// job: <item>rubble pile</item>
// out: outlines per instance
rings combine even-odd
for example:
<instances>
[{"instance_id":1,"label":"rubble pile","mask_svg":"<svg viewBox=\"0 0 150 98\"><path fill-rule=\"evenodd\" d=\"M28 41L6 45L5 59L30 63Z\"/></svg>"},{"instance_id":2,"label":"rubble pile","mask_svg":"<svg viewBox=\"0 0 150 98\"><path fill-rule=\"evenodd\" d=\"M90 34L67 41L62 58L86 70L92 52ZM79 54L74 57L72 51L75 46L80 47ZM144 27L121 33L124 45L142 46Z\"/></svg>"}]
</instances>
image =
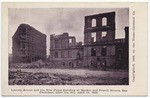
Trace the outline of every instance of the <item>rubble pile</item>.
<instances>
[{"instance_id":1,"label":"rubble pile","mask_svg":"<svg viewBox=\"0 0 150 98\"><path fill-rule=\"evenodd\" d=\"M9 85L63 85L67 84L67 85L71 84L71 78L69 75L68 77L64 76L60 78L61 77L56 77L55 74L45 73L39 73L41 72L37 73L27 72L22 72L19 70L17 71L9 71Z\"/></svg>"},{"instance_id":2,"label":"rubble pile","mask_svg":"<svg viewBox=\"0 0 150 98\"><path fill-rule=\"evenodd\" d=\"M9 64L10 69L11 68L33 68L31 69L36 68L40 68L46 65L42 60L38 60L38 61L30 63L23 63Z\"/></svg>"},{"instance_id":3,"label":"rubble pile","mask_svg":"<svg viewBox=\"0 0 150 98\"><path fill-rule=\"evenodd\" d=\"M29 72L24 72L20 69L19 69L15 71L13 71L9 70L9 85L111 85L109 84L114 85L127 85L128 81L128 78L122 77L116 77L116 78L108 76L104 77L105 76L100 77L94 76L75 76L77 75L72 76L68 74L63 74L49 73L35 72L37 73Z\"/></svg>"}]
</instances>

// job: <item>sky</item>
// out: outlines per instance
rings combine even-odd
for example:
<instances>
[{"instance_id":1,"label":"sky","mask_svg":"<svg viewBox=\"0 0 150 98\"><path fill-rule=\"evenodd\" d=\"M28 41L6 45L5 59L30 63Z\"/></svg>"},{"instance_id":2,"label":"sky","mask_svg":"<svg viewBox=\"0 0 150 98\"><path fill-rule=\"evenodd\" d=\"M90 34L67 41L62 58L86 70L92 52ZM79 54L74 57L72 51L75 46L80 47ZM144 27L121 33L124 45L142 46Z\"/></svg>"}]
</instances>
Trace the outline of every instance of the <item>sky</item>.
<instances>
[{"instance_id":1,"label":"sky","mask_svg":"<svg viewBox=\"0 0 150 98\"><path fill-rule=\"evenodd\" d=\"M77 41L77 42L82 41L83 43L84 39L84 17L90 15L104 13L111 12L115 11L116 15L115 19L116 21L116 35L115 37L116 39L121 38L125 38L124 29L125 26L129 26L129 9L127 8L84 8L11 8L9 9L8 18L8 28L9 46L9 53L12 53L12 37L15 33L19 25L23 23L28 24L44 34L46 34L47 38L47 55L49 55L50 41L50 35L53 34L57 35L66 32L68 32L70 36L75 36Z\"/></svg>"}]
</instances>

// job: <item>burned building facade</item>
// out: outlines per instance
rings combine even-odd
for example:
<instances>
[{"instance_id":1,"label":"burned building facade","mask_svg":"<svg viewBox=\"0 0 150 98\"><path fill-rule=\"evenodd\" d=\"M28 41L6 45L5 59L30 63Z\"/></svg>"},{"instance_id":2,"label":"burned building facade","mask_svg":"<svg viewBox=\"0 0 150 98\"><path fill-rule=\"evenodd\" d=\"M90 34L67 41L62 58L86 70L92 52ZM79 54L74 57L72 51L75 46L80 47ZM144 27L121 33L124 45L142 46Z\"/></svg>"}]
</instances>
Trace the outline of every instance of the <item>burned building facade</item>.
<instances>
[{"instance_id":1,"label":"burned building facade","mask_svg":"<svg viewBox=\"0 0 150 98\"><path fill-rule=\"evenodd\" d=\"M101 67L106 65L112 66L115 62L115 46L113 42L115 41L115 14L113 11L112 13L108 13L95 15L87 16L85 18L84 37L84 66L95 67Z\"/></svg>"},{"instance_id":2,"label":"burned building facade","mask_svg":"<svg viewBox=\"0 0 150 98\"><path fill-rule=\"evenodd\" d=\"M76 40L77 39L73 36L69 36L68 33L64 33L61 35L50 35L50 62L53 68L54 67L59 67L63 68L70 67L70 68L82 66L83 51L82 44L81 42L77 43Z\"/></svg>"},{"instance_id":3,"label":"burned building facade","mask_svg":"<svg viewBox=\"0 0 150 98\"><path fill-rule=\"evenodd\" d=\"M15 33L12 38L13 40L12 55L13 53L13 62L16 63L29 63L39 60L45 60L46 58L46 36L47 35L43 34L34 28L26 24L21 24L18 28L16 32Z\"/></svg>"},{"instance_id":4,"label":"burned building facade","mask_svg":"<svg viewBox=\"0 0 150 98\"><path fill-rule=\"evenodd\" d=\"M125 38L123 39L115 39L116 24L115 21L115 12L111 12L109 13L105 13L93 15L85 16L84 36L84 45L77 45L75 39L75 37L69 37L67 32L61 35L56 36L52 35L50 37L50 58L52 65L58 66L63 65L61 66L71 65L72 67L75 66L90 68L97 68L101 69L110 68L122 68L127 69L128 67L128 38L129 28L127 27L125 27ZM73 38L72 43L69 42L70 38ZM80 59L78 58L78 54L80 55ZM77 63L80 61L80 64Z\"/></svg>"},{"instance_id":5,"label":"burned building facade","mask_svg":"<svg viewBox=\"0 0 150 98\"><path fill-rule=\"evenodd\" d=\"M84 36L83 57L84 57L83 59L84 65L82 65L88 67L105 68L127 68L128 64L127 60L125 60L129 58L128 57L124 55L127 54L128 50L125 44L129 42L126 41L125 43L125 39L115 39L115 33L116 29L115 20L115 12L111 12L109 13L97 14L95 15L85 16ZM127 32L129 30L126 30L126 34ZM128 36L127 34L126 37Z\"/></svg>"}]
</instances>

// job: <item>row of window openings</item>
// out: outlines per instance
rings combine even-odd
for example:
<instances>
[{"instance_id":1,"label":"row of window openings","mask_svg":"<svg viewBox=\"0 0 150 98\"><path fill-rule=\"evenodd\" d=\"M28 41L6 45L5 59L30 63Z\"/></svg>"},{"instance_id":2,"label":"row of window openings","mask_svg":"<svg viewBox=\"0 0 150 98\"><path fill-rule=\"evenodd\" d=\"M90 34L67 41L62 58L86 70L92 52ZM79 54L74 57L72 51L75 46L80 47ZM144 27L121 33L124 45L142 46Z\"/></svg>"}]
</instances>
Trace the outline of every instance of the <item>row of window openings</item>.
<instances>
[{"instance_id":1,"label":"row of window openings","mask_svg":"<svg viewBox=\"0 0 150 98\"><path fill-rule=\"evenodd\" d=\"M24 57L19 58L23 61L25 61L30 59L32 59L28 56Z\"/></svg>"},{"instance_id":2,"label":"row of window openings","mask_svg":"<svg viewBox=\"0 0 150 98\"><path fill-rule=\"evenodd\" d=\"M107 24L107 19L108 18L104 17L102 19L102 26L106 26ZM96 19L92 19L92 27L96 27Z\"/></svg>"},{"instance_id":3,"label":"row of window openings","mask_svg":"<svg viewBox=\"0 0 150 98\"><path fill-rule=\"evenodd\" d=\"M27 55L25 54L30 55L30 53L25 51L21 51L22 54Z\"/></svg>"},{"instance_id":4,"label":"row of window openings","mask_svg":"<svg viewBox=\"0 0 150 98\"><path fill-rule=\"evenodd\" d=\"M37 58L32 58L28 56L24 57L21 57L20 59L25 62L26 60L30 60L35 61L36 59Z\"/></svg>"},{"instance_id":5,"label":"row of window openings","mask_svg":"<svg viewBox=\"0 0 150 98\"><path fill-rule=\"evenodd\" d=\"M69 62L69 66L73 66L75 65L71 62ZM62 62L62 65L65 66L67 64L64 62Z\"/></svg>"},{"instance_id":6,"label":"row of window openings","mask_svg":"<svg viewBox=\"0 0 150 98\"><path fill-rule=\"evenodd\" d=\"M67 45L63 44L59 45L58 43L55 43L55 46L52 47L57 48L62 48L69 47ZM68 45L71 46L72 46L72 43L71 45L72 41L70 41Z\"/></svg>"},{"instance_id":7,"label":"row of window openings","mask_svg":"<svg viewBox=\"0 0 150 98\"><path fill-rule=\"evenodd\" d=\"M24 44L22 44L21 47L23 49L25 49L27 46ZM31 46L29 45L28 44L28 49L33 49L33 46L29 47Z\"/></svg>"},{"instance_id":8,"label":"row of window openings","mask_svg":"<svg viewBox=\"0 0 150 98\"><path fill-rule=\"evenodd\" d=\"M73 56L71 54L73 53L70 51L68 51L68 57L71 58ZM58 58L58 52L55 52L55 58ZM61 52L61 57L65 57L64 52Z\"/></svg>"},{"instance_id":9,"label":"row of window openings","mask_svg":"<svg viewBox=\"0 0 150 98\"><path fill-rule=\"evenodd\" d=\"M23 55L28 54L28 55L33 52L33 49L32 51L28 50L20 50L21 54L25 54Z\"/></svg>"},{"instance_id":10,"label":"row of window openings","mask_svg":"<svg viewBox=\"0 0 150 98\"><path fill-rule=\"evenodd\" d=\"M24 40L28 39L29 40L29 37L25 36L20 36L21 40ZM34 41L33 40L35 39L31 38L30 40Z\"/></svg>"},{"instance_id":11,"label":"row of window openings","mask_svg":"<svg viewBox=\"0 0 150 98\"><path fill-rule=\"evenodd\" d=\"M96 32L93 32L91 35L92 39L93 37L93 42L96 42ZM102 33L101 31L101 38L102 38L106 37L107 33L107 31L103 31Z\"/></svg>"},{"instance_id":12,"label":"row of window openings","mask_svg":"<svg viewBox=\"0 0 150 98\"><path fill-rule=\"evenodd\" d=\"M69 66L73 66L72 67L74 66L74 63L70 62L69 61ZM65 66L67 64L64 62L62 62L62 65ZM75 66L77 66L81 65L81 63L79 63Z\"/></svg>"},{"instance_id":13,"label":"row of window openings","mask_svg":"<svg viewBox=\"0 0 150 98\"><path fill-rule=\"evenodd\" d=\"M70 43L74 42L73 41L70 37L69 42ZM55 41L57 44L58 40L58 39L56 39Z\"/></svg>"},{"instance_id":14,"label":"row of window openings","mask_svg":"<svg viewBox=\"0 0 150 98\"><path fill-rule=\"evenodd\" d=\"M80 59L83 57L81 55L78 51L77 56L77 58ZM68 57L72 57L70 50L68 53ZM55 58L58 58L58 52L55 52ZM61 57L65 57L64 52L61 52Z\"/></svg>"},{"instance_id":15,"label":"row of window openings","mask_svg":"<svg viewBox=\"0 0 150 98\"><path fill-rule=\"evenodd\" d=\"M36 50L28 50L30 49L26 50L21 49L20 52L23 54L29 53L28 54L31 52L36 52ZM41 50L40 53L44 53L45 52Z\"/></svg>"},{"instance_id":16,"label":"row of window openings","mask_svg":"<svg viewBox=\"0 0 150 98\"><path fill-rule=\"evenodd\" d=\"M20 35L24 36L28 34L25 33L29 31L28 30L27 28L22 28L22 32L24 32ZM37 35L37 37L41 38L43 36ZM31 36L32 36L32 35L31 34Z\"/></svg>"},{"instance_id":17,"label":"row of window openings","mask_svg":"<svg viewBox=\"0 0 150 98\"><path fill-rule=\"evenodd\" d=\"M21 35L20 34L20 38L25 40L27 37L27 39L31 39L33 42L34 38L33 37L29 38L29 36ZM36 37L36 39L42 39L40 37Z\"/></svg>"},{"instance_id":18,"label":"row of window openings","mask_svg":"<svg viewBox=\"0 0 150 98\"><path fill-rule=\"evenodd\" d=\"M104 56L108 55L107 54L107 47L103 47L101 51L101 55ZM91 48L91 56L96 56L96 49L95 48Z\"/></svg>"},{"instance_id":19,"label":"row of window openings","mask_svg":"<svg viewBox=\"0 0 150 98\"><path fill-rule=\"evenodd\" d=\"M106 56L107 52L107 48L105 47L103 47L101 51L101 55L104 56ZM91 48L91 56L96 56L96 49L95 48ZM58 52L55 52L55 58L58 58ZM68 57L71 57L71 52L68 52ZM62 56L63 57L64 57L63 53ZM81 57L80 55L79 57Z\"/></svg>"}]
</instances>

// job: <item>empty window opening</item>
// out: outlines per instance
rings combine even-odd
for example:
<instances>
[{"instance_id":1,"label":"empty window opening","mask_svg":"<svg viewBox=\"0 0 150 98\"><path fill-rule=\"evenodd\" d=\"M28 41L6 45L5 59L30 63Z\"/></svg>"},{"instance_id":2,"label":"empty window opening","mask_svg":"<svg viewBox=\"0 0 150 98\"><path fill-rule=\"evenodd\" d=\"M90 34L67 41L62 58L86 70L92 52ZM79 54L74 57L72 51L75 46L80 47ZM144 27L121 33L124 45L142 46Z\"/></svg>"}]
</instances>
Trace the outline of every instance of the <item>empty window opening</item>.
<instances>
[{"instance_id":1,"label":"empty window opening","mask_svg":"<svg viewBox=\"0 0 150 98\"><path fill-rule=\"evenodd\" d=\"M71 58L72 56L72 52L70 51L68 51L68 57Z\"/></svg>"},{"instance_id":2,"label":"empty window opening","mask_svg":"<svg viewBox=\"0 0 150 98\"><path fill-rule=\"evenodd\" d=\"M58 52L55 52L55 58L58 58Z\"/></svg>"},{"instance_id":3,"label":"empty window opening","mask_svg":"<svg viewBox=\"0 0 150 98\"><path fill-rule=\"evenodd\" d=\"M28 49L30 50L30 45L28 45Z\"/></svg>"},{"instance_id":4,"label":"empty window opening","mask_svg":"<svg viewBox=\"0 0 150 98\"><path fill-rule=\"evenodd\" d=\"M77 60L76 65L77 66L79 66L79 62Z\"/></svg>"},{"instance_id":5,"label":"empty window opening","mask_svg":"<svg viewBox=\"0 0 150 98\"><path fill-rule=\"evenodd\" d=\"M107 66L105 59L103 62L102 60L102 70L106 70L106 66Z\"/></svg>"},{"instance_id":6,"label":"empty window opening","mask_svg":"<svg viewBox=\"0 0 150 98\"><path fill-rule=\"evenodd\" d=\"M69 43L72 43L72 39L69 39Z\"/></svg>"},{"instance_id":7,"label":"empty window opening","mask_svg":"<svg viewBox=\"0 0 150 98\"><path fill-rule=\"evenodd\" d=\"M93 33L92 34L92 42L96 42L96 32L95 32Z\"/></svg>"},{"instance_id":8,"label":"empty window opening","mask_svg":"<svg viewBox=\"0 0 150 98\"><path fill-rule=\"evenodd\" d=\"M26 33L21 33L20 36L21 40L25 40L26 38Z\"/></svg>"},{"instance_id":9,"label":"empty window opening","mask_svg":"<svg viewBox=\"0 0 150 98\"><path fill-rule=\"evenodd\" d=\"M96 56L96 52L95 48L91 48L91 56Z\"/></svg>"},{"instance_id":10,"label":"empty window opening","mask_svg":"<svg viewBox=\"0 0 150 98\"><path fill-rule=\"evenodd\" d=\"M120 50L118 50L118 54L117 58L120 59L122 58L122 51Z\"/></svg>"},{"instance_id":11,"label":"empty window opening","mask_svg":"<svg viewBox=\"0 0 150 98\"><path fill-rule=\"evenodd\" d=\"M103 48L102 46L101 54L102 56L106 56L107 52L107 47L105 45Z\"/></svg>"},{"instance_id":12,"label":"empty window opening","mask_svg":"<svg viewBox=\"0 0 150 98\"><path fill-rule=\"evenodd\" d=\"M25 36L21 36L20 40L21 39L22 40L26 40Z\"/></svg>"},{"instance_id":13,"label":"empty window opening","mask_svg":"<svg viewBox=\"0 0 150 98\"><path fill-rule=\"evenodd\" d=\"M25 33L21 33L22 36L25 36L27 34Z\"/></svg>"},{"instance_id":14,"label":"empty window opening","mask_svg":"<svg viewBox=\"0 0 150 98\"><path fill-rule=\"evenodd\" d=\"M77 55L77 59L81 59L82 58L80 52L78 50Z\"/></svg>"},{"instance_id":15,"label":"empty window opening","mask_svg":"<svg viewBox=\"0 0 150 98\"><path fill-rule=\"evenodd\" d=\"M96 19L92 19L92 27L96 27Z\"/></svg>"},{"instance_id":16,"label":"empty window opening","mask_svg":"<svg viewBox=\"0 0 150 98\"><path fill-rule=\"evenodd\" d=\"M34 58L30 58L32 59L33 62L34 60Z\"/></svg>"},{"instance_id":17,"label":"empty window opening","mask_svg":"<svg viewBox=\"0 0 150 98\"><path fill-rule=\"evenodd\" d=\"M65 66L65 62L62 62L62 65Z\"/></svg>"},{"instance_id":18,"label":"empty window opening","mask_svg":"<svg viewBox=\"0 0 150 98\"><path fill-rule=\"evenodd\" d=\"M101 38L106 37L107 33L106 31L101 33Z\"/></svg>"},{"instance_id":19,"label":"empty window opening","mask_svg":"<svg viewBox=\"0 0 150 98\"><path fill-rule=\"evenodd\" d=\"M72 66L72 62L69 62L69 66Z\"/></svg>"},{"instance_id":20,"label":"empty window opening","mask_svg":"<svg viewBox=\"0 0 150 98\"><path fill-rule=\"evenodd\" d=\"M22 48L25 49L25 44L22 44Z\"/></svg>"},{"instance_id":21,"label":"empty window opening","mask_svg":"<svg viewBox=\"0 0 150 98\"><path fill-rule=\"evenodd\" d=\"M106 26L107 24L107 19L108 18L104 17L102 19L102 26Z\"/></svg>"},{"instance_id":22,"label":"empty window opening","mask_svg":"<svg viewBox=\"0 0 150 98\"><path fill-rule=\"evenodd\" d=\"M22 28L22 32L26 33L27 32L27 28Z\"/></svg>"},{"instance_id":23,"label":"empty window opening","mask_svg":"<svg viewBox=\"0 0 150 98\"><path fill-rule=\"evenodd\" d=\"M64 51L61 51L61 56L63 59L64 55Z\"/></svg>"},{"instance_id":24,"label":"empty window opening","mask_svg":"<svg viewBox=\"0 0 150 98\"><path fill-rule=\"evenodd\" d=\"M96 65L94 60L92 60L90 61L91 65L91 66L95 67Z\"/></svg>"},{"instance_id":25,"label":"empty window opening","mask_svg":"<svg viewBox=\"0 0 150 98\"><path fill-rule=\"evenodd\" d=\"M22 54L26 54L26 53L25 49L23 52L22 50Z\"/></svg>"},{"instance_id":26,"label":"empty window opening","mask_svg":"<svg viewBox=\"0 0 150 98\"><path fill-rule=\"evenodd\" d=\"M55 43L58 47L58 39L55 39Z\"/></svg>"}]
</instances>

